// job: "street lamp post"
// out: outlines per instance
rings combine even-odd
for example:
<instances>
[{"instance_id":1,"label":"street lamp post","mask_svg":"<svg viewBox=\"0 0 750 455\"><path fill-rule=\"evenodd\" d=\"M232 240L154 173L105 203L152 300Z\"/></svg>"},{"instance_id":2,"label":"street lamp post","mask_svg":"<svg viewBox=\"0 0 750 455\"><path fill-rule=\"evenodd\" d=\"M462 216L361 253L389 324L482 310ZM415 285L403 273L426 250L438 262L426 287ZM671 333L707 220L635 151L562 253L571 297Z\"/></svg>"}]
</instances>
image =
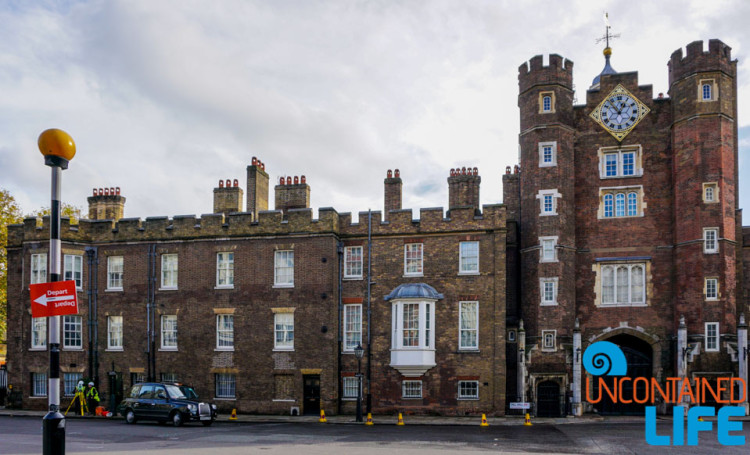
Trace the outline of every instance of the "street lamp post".
<instances>
[{"instance_id":1,"label":"street lamp post","mask_svg":"<svg viewBox=\"0 0 750 455\"><path fill-rule=\"evenodd\" d=\"M354 348L354 352L358 362L358 370L357 374L358 382L358 394L357 398L356 419L357 422L363 422L362 403L362 394L363 396L362 383L361 362L364 352L364 348L359 344Z\"/></svg>"},{"instance_id":2,"label":"street lamp post","mask_svg":"<svg viewBox=\"0 0 750 455\"><path fill-rule=\"evenodd\" d=\"M51 168L50 242L49 246L50 258L49 264L50 272L49 282L61 281L61 244L60 240L61 218L61 204L60 199L62 170L67 169L68 163L76 153L75 145L71 137L64 131L57 129L48 129L41 133L38 139L38 148L45 158L45 164ZM60 396L60 316L51 316L49 320L49 343L50 361L48 385L48 397L49 411L43 418L43 455L65 455L65 416L59 412Z\"/></svg>"}]
</instances>

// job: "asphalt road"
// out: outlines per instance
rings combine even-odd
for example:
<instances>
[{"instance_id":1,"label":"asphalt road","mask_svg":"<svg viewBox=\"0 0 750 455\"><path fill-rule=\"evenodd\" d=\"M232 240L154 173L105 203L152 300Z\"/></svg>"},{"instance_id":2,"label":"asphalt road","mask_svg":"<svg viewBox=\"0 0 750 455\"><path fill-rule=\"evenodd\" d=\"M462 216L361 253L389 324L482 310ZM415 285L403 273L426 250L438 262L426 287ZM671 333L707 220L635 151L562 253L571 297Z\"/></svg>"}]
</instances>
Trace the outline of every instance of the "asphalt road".
<instances>
[{"instance_id":1,"label":"asphalt road","mask_svg":"<svg viewBox=\"0 0 750 455\"><path fill-rule=\"evenodd\" d=\"M740 454L750 453L750 423L745 422L743 433L747 441L746 446L724 447L717 442L716 433L702 433L698 447L653 447L644 442L644 424L617 420L583 424L536 424L532 427L514 426L493 426L486 428L463 426L415 425L400 427L390 425L362 426L301 423L245 424L219 422L208 428L193 424L178 428L150 423L127 425L121 420L81 420L67 419L66 454L135 454L194 455L221 452L234 455L252 454L285 455L293 454L316 455L347 454L378 455L468 452L586 454ZM41 418L0 417L0 455L41 454ZM672 422L662 422L658 428L659 434L668 434Z\"/></svg>"}]
</instances>

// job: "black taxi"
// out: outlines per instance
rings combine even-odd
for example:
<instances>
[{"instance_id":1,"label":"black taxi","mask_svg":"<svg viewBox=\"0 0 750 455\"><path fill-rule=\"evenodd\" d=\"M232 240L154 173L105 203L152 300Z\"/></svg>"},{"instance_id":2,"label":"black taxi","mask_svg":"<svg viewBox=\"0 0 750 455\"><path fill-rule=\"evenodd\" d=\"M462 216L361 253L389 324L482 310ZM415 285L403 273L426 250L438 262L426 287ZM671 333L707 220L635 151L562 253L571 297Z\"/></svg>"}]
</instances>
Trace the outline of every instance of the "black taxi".
<instances>
[{"instance_id":1,"label":"black taxi","mask_svg":"<svg viewBox=\"0 0 750 455\"><path fill-rule=\"evenodd\" d=\"M126 423L133 424L140 420L153 420L161 422L172 422L174 426L181 426L184 422L199 421L205 426L210 426L217 417L216 404L189 399L180 387L170 383L148 383L135 384L126 397L117 408L118 413L124 416Z\"/></svg>"}]
</instances>

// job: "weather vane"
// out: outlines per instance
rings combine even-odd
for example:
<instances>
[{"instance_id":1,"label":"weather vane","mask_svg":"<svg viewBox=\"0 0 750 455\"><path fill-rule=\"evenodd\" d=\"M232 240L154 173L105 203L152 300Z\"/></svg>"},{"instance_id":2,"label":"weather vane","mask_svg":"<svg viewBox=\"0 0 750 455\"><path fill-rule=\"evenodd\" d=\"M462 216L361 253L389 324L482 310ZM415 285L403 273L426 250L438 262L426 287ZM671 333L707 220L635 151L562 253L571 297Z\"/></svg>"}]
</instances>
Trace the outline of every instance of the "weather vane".
<instances>
[{"instance_id":1,"label":"weather vane","mask_svg":"<svg viewBox=\"0 0 750 455\"><path fill-rule=\"evenodd\" d=\"M613 34L610 32L611 26L608 19L608 12L604 12L605 34L596 40L597 44L603 41L606 41L606 48L609 48L609 42L610 38L612 39L619 38L621 34Z\"/></svg>"}]
</instances>

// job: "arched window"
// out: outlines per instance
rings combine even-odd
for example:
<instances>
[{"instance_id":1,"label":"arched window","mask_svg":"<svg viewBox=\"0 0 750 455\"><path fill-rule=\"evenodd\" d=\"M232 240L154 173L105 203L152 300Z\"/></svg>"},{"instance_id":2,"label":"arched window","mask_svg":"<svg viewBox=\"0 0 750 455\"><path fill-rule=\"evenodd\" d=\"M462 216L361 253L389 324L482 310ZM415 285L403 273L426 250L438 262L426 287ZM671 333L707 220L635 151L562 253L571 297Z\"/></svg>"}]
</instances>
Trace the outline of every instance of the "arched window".
<instances>
[{"instance_id":1,"label":"arched window","mask_svg":"<svg viewBox=\"0 0 750 455\"><path fill-rule=\"evenodd\" d=\"M552 100L551 96L548 95L543 97L542 104L542 110L545 112L550 112L552 109Z\"/></svg>"},{"instance_id":2,"label":"arched window","mask_svg":"<svg viewBox=\"0 0 750 455\"><path fill-rule=\"evenodd\" d=\"M637 214L637 194L634 192L632 192L628 194L627 199L627 215L630 216L636 216Z\"/></svg>"},{"instance_id":3,"label":"arched window","mask_svg":"<svg viewBox=\"0 0 750 455\"><path fill-rule=\"evenodd\" d=\"M625 215L625 195L622 193L618 193L615 198L616 204L615 210L617 218L618 217L626 216Z\"/></svg>"},{"instance_id":4,"label":"arched window","mask_svg":"<svg viewBox=\"0 0 750 455\"><path fill-rule=\"evenodd\" d=\"M612 194L606 194L604 197L604 217L612 217L614 216L613 207L613 200L614 198Z\"/></svg>"},{"instance_id":5,"label":"arched window","mask_svg":"<svg viewBox=\"0 0 750 455\"><path fill-rule=\"evenodd\" d=\"M706 83L702 85L702 99L705 100L712 100L712 88L711 84Z\"/></svg>"},{"instance_id":6,"label":"arched window","mask_svg":"<svg viewBox=\"0 0 750 455\"><path fill-rule=\"evenodd\" d=\"M708 202L713 202L714 200L714 188L711 186L706 186L705 189L705 200Z\"/></svg>"}]
</instances>

